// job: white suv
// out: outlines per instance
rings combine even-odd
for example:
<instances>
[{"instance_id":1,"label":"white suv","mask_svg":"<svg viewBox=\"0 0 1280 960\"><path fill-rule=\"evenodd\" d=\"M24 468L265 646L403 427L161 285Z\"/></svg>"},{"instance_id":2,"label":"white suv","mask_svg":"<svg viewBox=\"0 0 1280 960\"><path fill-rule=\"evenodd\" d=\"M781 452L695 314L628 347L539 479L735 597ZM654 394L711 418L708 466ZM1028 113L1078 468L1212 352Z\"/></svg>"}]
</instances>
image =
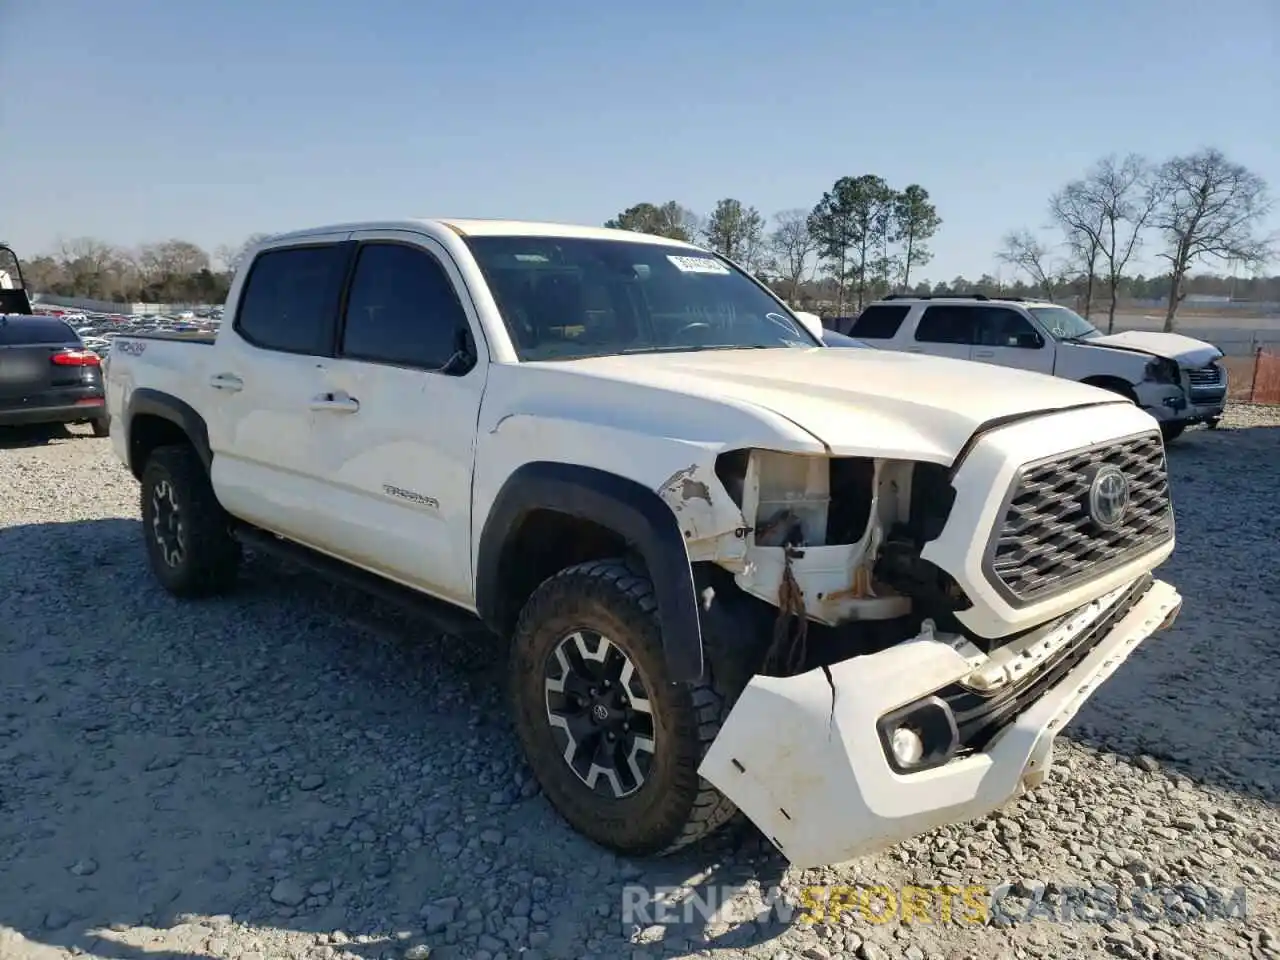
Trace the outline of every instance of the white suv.
<instances>
[{"instance_id":1,"label":"white suv","mask_svg":"<svg viewBox=\"0 0 1280 960\"><path fill-rule=\"evenodd\" d=\"M1107 336L1070 309L1055 303L1014 298L991 299L979 294L968 296L890 296L864 309L846 333L874 347L1015 367L1096 385L1128 397L1160 421L1165 440L1175 439L1189 425L1202 422L1215 427L1224 410L1228 375L1219 362L1223 352L1208 343L1172 333L1129 331Z\"/></svg>"}]
</instances>

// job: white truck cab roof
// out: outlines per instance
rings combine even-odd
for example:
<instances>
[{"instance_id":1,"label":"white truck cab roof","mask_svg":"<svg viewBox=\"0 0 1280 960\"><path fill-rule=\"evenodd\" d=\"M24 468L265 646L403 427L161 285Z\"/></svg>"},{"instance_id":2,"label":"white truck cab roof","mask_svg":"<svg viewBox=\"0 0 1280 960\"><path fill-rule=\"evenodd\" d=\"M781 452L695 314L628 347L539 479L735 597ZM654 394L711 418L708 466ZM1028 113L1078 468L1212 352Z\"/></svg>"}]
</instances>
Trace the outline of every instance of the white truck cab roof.
<instances>
[{"instance_id":1,"label":"white truck cab roof","mask_svg":"<svg viewBox=\"0 0 1280 960\"><path fill-rule=\"evenodd\" d=\"M437 217L433 218L412 218L340 223L318 226L271 236L260 242L263 247L310 237L348 232L387 231L427 232L437 234L447 231L463 237L498 236L528 236L618 240L649 244L657 243L690 249L699 249L693 244L670 238L620 229L569 224L556 222L498 219Z\"/></svg>"}]
</instances>

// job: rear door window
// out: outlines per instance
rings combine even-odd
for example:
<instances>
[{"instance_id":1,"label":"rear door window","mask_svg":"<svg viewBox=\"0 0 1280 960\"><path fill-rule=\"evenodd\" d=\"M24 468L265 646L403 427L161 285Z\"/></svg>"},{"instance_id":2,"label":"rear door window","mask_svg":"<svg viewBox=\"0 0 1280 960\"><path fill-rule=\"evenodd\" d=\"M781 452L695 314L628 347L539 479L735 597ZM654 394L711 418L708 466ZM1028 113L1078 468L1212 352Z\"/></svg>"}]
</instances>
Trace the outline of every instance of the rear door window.
<instances>
[{"instance_id":1,"label":"rear door window","mask_svg":"<svg viewBox=\"0 0 1280 960\"><path fill-rule=\"evenodd\" d=\"M326 355L330 352L340 290L344 277L348 247L336 244L266 250L257 256L250 270L235 321L235 330L248 342L263 349L300 354Z\"/></svg>"},{"instance_id":2,"label":"rear door window","mask_svg":"<svg viewBox=\"0 0 1280 960\"><path fill-rule=\"evenodd\" d=\"M911 308L907 305L874 305L866 308L853 322L849 335L858 339L893 339Z\"/></svg>"},{"instance_id":3,"label":"rear door window","mask_svg":"<svg viewBox=\"0 0 1280 960\"><path fill-rule=\"evenodd\" d=\"M971 307L952 305L930 305L925 310L917 326L915 337L915 341L945 344L972 345L975 339L975 311Z\"/></svg>"}]
</instances>

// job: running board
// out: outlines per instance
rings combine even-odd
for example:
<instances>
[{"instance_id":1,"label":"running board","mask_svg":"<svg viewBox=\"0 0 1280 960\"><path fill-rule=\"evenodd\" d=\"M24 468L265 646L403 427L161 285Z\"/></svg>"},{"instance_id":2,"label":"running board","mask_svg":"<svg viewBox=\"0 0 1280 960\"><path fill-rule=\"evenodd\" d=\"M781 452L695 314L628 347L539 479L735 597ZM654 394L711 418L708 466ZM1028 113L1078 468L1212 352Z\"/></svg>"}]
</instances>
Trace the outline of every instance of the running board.
<instances>
[{"instance_id":1,"label":"running board","mask_svg":"<svg viewBox=\"0 0 1280 960\"><path fill-rule=\"evenodd\" d=\"M267 531L242 523L233 528L233 536L247 548L304 567L332 582L340 583L375 597L429 621L444 633L462 636L483 635L491 639L494 635L479 618L467 611Z\"/></svg>"}]
</instances>

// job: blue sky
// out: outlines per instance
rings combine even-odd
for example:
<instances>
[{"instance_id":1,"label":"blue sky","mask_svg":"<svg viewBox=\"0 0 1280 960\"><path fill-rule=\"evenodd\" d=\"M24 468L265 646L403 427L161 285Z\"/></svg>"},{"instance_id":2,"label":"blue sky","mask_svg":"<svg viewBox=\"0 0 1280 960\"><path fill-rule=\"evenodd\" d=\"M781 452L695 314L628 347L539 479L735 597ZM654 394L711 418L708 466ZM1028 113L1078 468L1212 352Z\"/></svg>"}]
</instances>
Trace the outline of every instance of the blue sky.
<instances>
[{"instance_id":1,"label":"blue sky","mask_svg":"<svg viewBox=\"0 0 1280 960\"><path fill-rule=\"evenodd\" d=\"M39 0L0 0L0 181L6 190L0 232L27 256L49 249L59 237L89 235L126 245L179 236L212 248L247 235L351 219L409 216L503 216L599 223L635 201L675 199L700 212L731 195L768 213L813 205L838 176L877 173L899 187L917 181L932 193L944 222L924 275L936 280L997 270L993 252L1007 228L1044 224L1047 195L1104 153L1134 151L1160 157L1212 144L1280 186L1280 7L1275 0L1069 0L899 0L872 6L847 2L619 2L480 0L310 0Z\"/></svg>"}]
</instances>

